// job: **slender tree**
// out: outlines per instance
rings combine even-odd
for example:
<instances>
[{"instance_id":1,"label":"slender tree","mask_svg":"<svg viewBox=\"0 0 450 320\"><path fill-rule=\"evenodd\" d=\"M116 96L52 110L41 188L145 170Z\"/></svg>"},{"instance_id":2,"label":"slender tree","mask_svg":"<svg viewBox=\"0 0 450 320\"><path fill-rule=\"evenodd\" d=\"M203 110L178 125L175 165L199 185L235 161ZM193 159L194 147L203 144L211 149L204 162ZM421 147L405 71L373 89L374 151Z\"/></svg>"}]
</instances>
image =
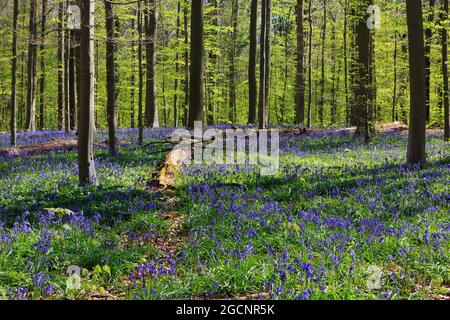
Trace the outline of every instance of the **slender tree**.
<instances>
[{"instance_id":1,"label":"slender tree","mask_svg":"<svg viewBox=\"0 0 450 320\"><path fill-rule=\"evenodd\" d=\"M37 62L37 15L36 8L37 4L37 0L30 0L29 29L28 59L27 66L28 75L27 86L27 126L28 130L32 131L36 131L36 94L37 76L36 72L37 68L36 64Z\"/></svg>"},{"instance_id":2,"label":"slender tree","mask_svg":"<svg viewBox=\"0 0 450 320\"><path fill-rule=\"evenodd\" d=\"M45 45L44 41L45 41L46 30L47 12L47 8L48 0L42 0L41 24L40 55L40 77L39 82L40 92L39 99L40 97L39 104L39 129L43 130L45 126L45 97L46 75L46 70L45 49Z\"/></svg>"},{"instance_id":3,"label":"slender tree","mask_svg":"<svg viewBox=\"0 0 450 320\"><path fill-rule=\"evenodd\" d=\"M427 24L424 33L425 41L424 45L425 55L425 89L426 117L426 121L429 122L430 120L430 94L431 72L431 49L433 32L432 27L433 27L434 15L435 0L428 0L428 5Z\"/></svg>"},{"instance_id":4,"label":"slender tree","mask_svg":"<svg viewBox=\"0 0 450 320\"><path fill-rule=\"evenodd\" d=\"M156 78L156 54L157 30L157 23L156 0L147 0L147 5L145 9L145 24L146 46L146 76L147 74L146 83L146 126L152 128L159 128L159 122L157 105Z\"/></svg>"},{"instance_id":5,"label":"slender tree","mask_svg":"<svg viewBox=\"0 0 450 320\"><path fill-rule=\"evenodd\" d=\"M95 5L94 0L81 0L81 31L80 54L80 91L79 102L80 100L78 131L78 160L79 180L80 186L85 187L96 184L96 174L95 170L93 146L94 142L94 104L95 100L94 85L95 81L94 74L95 65L94 48L94 13Z\"/></svg>"},{"instance_id":6,"label":"slender tree","mask_svg":"<svg viewBox=\"0 0 450 320\"><path fill-rule=\"evenodd\" d=\"M239 3L238 0L232 0L231 28L230 37L229 60L229 97L229 119L232 123L236 123L237 110L236 103L237 105L236 96L236 54L238 18Z\"/></svg>"},{"instance_id":7,"label":"slender tree","mask_svg":"<svg viewBox=\"0 0 450 320\"><path fill-rule=\"evenodd\" d=\"M318 116L319 124L322 125L324 124L324 115L325 93L325 52L326 42L327 20L327 0L323 0L323 15L322 36L322 40L321 63L321 79L320 83L321 87L321 91L318 108Z\"/></svg>"},{"instance_id":8,"label":"slender tree","mask_svg":"<svg viewBox=\"0 0 450 320\"><path fill-rule=\"evenodd\" d=\"M410 81L410 112L409 137L407 157L407 161L412 164L419 164L426 162L425 145L426 106L425 77L425 65L424 36L422 6L421 2L416 0L406 0L408 33Z\"/></svg>"},{"instance_id":9,"label":"slender tree","mask_svg":"<svg viewBox=\"0 0 450 320\"><path fill-rule=\"evenodd\" d=\"M304 127L305 113L305 79L304 70L305 72L304 63L304 49L303 10L304 12L303 4L303 0L297 0L296 10L297 32L297 59L296 82L296 95L295 99L296 103L296 124L300 127Z\"/></svg>"},{"instance_id":10,"label":"slender tree","mask_svg":"<svg viewBox=\"0 0 450 320\"><path fill-rule=\"evenodd\" d=\"M312 55L313 57L313 41L312 43L313 35L313 31L312 8L312 0L309 0L308 5L308 22L309 26L308 45L309 49L308 54L308 99L307 122L307 127L311 129L312 121L312 101L313 93L312 78L313 60Z\"/></svg>"},{"instance_id":11,"label":"slender tree","mask_svg":"<svg viewBox=\"0 0 450 320\"><path fill-rule=\"evenodd\" d=\"M248 124L255 124L257 120L257 77L256 73L257 61L257 29L258 7L258 0L252 0L251 5L250 32L250 38L249 61L248 75L249 87L249 111Z\"/></svg>"},{"instance_id":12,"label":"slender tree","mask_svg":"<svg viewBox=\"0 0 450 320\"><path fill-rule=\"evenodd\" d=\"M13 17L13 39L12 43L11 76L11 110L10 129L11 135L10 139L10 143L12 147L16 146L16 137L17 127L16 114L17 106L16 108L17 98L17 61L18 39L18 25L19 5L18 0L14 0Z\"/></svg>"},{"instance_id":13,"label":"slender tree","mask_svg":"<svg viewBox=\"0 0 450 320\"><path fill-rule=\"evenodd\" d=\"M112 3L108 1L105 1L105 12L106 32L107 36L106 43L106 62L107 82L106 80L107 88L107 117L109 138L108 141L110 155L114 156L117 155L117 137L116 139L117 125L116 100L117 93L116 92L116 66L115 53L116 49L115 28L115 18L114 9Z\"/></svg>"},{"instance_id":14,"label":"slender tree","mask_svg":"<svg viewBox=\"0 0 450 320\"><path fill-rule=\"evenodd\" d=\"M204 27L204 0L192 0L191 13L191 46L190 61L191 65L190 74L190 84L189 107L189 118L188 127L192 129L196 121L200 121L203 122L203 109L204 87L203 79L204 75Z\"/></svg>"},{"instance_id":15,"label":"slender tree","mask_svg":"<svg viewBox=\"0 0 450 320\"><path fill-rule=\"evenodd\" d=\"M64 31L65 1L60 1L58 8L58 99L58 130L65 130L65 102L64 98L65 94L64 76L65 38Z\"/></svg>"},{"instance_id":16,"label":"slender tree","mask_svg":"<svg viewBox=\"0 0 450 320\"><path fill-rule=\"evenodd\" d=\"M266 94L267 72L266 73L267 63L266 58L267 50L267 17L268 19L267 13L269 4L269 0L262 0L261 11L261 23L260 46L260 78L259 101L258 116L260 129L265 129L268 123L268 112Z\"/></svg>"},{"instance_id":17,"label":"slender tree","mask_svg":"<svg viewBox=\"0 0 450 320\"><path fill-rule=\"evenodd\" d=\"M447 30L448 22L448 15L449 7L448 0L442 0L441 17L440 15L441 26L440 31L441 35L442 65L443 87L442 93L443 97L444 113L444 137L447 142L450 138L450 121L449 98L449 91L448 68L448 28Z\"/></svg>"},{"instance_id":18,"label":"slender tree","mask_svg":"<svg viewBox=\"0 0 450 320\"><path fill-rule=\"evenodd\" d=\"M178 93L179 77L178 79L180 66L179 59L179 52L180 51L176 50L175 59L175 69L174 90L173 102L174 106L174 127L178 126L178 119L179 115L178 108ZM176 30L176 38L177 44L178 44L180 36L181 20L181 0L177 0L177 9Z\"/></svg>"},{"instance_id":19,"label":"slender tree","mask_svg":"<svg viewBox=\"0 0 450 320\"><path fill-rule=\"evenodd\" d=\"M139 126L138 133L138 141L139 145L143 145L143 129L144 125L143 106L143 73L144 75L143 66L143 44L142 11L142 7L141 2L138 2L137 12L136 13L137 17L138 39L138 79L139 83L138 88L138 128Z\"/></svg>"}]
</instances>

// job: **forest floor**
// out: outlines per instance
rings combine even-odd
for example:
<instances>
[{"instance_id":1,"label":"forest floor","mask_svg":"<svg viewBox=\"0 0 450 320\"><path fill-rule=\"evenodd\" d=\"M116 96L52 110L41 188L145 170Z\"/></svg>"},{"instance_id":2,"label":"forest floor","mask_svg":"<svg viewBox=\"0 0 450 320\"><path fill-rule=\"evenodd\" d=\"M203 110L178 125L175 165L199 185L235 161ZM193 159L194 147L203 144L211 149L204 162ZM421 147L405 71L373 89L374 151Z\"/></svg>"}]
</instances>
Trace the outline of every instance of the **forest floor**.
<instances>
[{"instance_id":1,"label":"forest floor","mask_svg":"<svg viewBox=\"0 0 450 320\"><path fill-rule=\"evenodd\" d=\"M427 133L428 163L423 167L405 165L407 132L395 125L384 127L369 145L354 140L351 130L319 130L305 134L293 133L280 137L280 170L275 176L260 176L258 167L226 165L193 165L185 168L176 175L176 188L169 190L152 190L148 183L164 158L164 147L159 145L143 148L137 147L137 130L120 130L120 156L109 157L105 144L105 132L98 133L95 155L99 186L88 190L78 189L76 151L71 147L41 152L0 154L0 299L224 299L450 299L450 144L444 142L438 129ZM76 139L73 134L53 131L18 134L19 145L26 148L55 141ZM145 130L145 141L159 140L170 135L171 129ZM81 287L68 287L68 271L80 267ZM0 148L8 148L9 135L0 133Z\"/></svg>"}]
</instances>

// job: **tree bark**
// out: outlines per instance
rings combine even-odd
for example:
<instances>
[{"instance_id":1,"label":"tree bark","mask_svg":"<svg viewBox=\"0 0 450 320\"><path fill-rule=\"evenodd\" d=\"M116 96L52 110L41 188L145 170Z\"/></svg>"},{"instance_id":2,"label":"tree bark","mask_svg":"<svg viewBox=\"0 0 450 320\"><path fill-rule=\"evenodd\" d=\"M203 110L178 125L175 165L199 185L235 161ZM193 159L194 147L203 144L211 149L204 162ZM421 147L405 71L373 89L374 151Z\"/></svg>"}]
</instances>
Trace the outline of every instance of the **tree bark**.
<instances>
[{"instance_id":1,"label":"tree bark","mask_svg":"<svg viewBox=\"0 0 450 320\"><path fill-rule=\"evenodd\" d=\"M81 32L80 55L80 93L79 102L80 100L78 131L78 160L79 180L80 186L85 187L96 184L96 174L95 170L93 146L94 142L94 104L95 100L94 87L95 80L94 75L94 66L95 62L94 53L94 11L95 5L94 0L81 0Z\"/></svg>"},{"instance_id":2,"label":"tree bark","mask_svg":"<svg viewBox=\"0 0 450 320\"><path fill-rule=\"evenodd\" d=\"M116 66L115 53L116 49L115 30L115 17L113 5L109 2L105 0L105 11L106 33L107 38L106 41L106 68L107 76L106 74L107 94L107 113L108 131L109 137L108 141L109 149L109 154L113 156L117 156L117 140L116 136L117 128L116 99Z\"/></svg>"},{"instance_id":3,"label":"tree bark","mask_svg":"<svg viewBox=\"0 0 450 320\"><path fill-rule=\"evenodd\" d=\"M203 116L204 80L204 67L203 63L204 57L204 4L203 0L192 0L191 13L191 46L190 61L191 65L190 74L190 84L189 107L189 118L188 127L192 129L194 128L194 123L197 121L203 122Z\"/></svg>"},{"instance_id":4,"label":"tree bark","mask_svg":"<svg viewBox=\"0 0 450 320\"><path fill-rule=\"evenodd\" d=\"M10 139L10 143L12 147L16 147L16 138L17 126L16 115L17 105L16 107L17 99L17 61L18 39L18 25L19 5L18 0L14 0L13 17L13 35L12 48L11 71L11 108L10 131L11 134Z\"/></svg>"},{"instance_id":5,"label":"tree bark","mask_svg":"<svg viewBox=\"0 0 450 320\"><path fill-rule=\"evenodd\" d=\"M257 29L258 7L258 0L252 0L251 5L250 37L249 62L248 79L249 77L249 111L248 124L255 124L257 120L257 77L256 73L257 59Z\"/></svg>"},{"instance_id":6,"label":"tree bark","mask_svg":"<svg viewBox=\"0 0 450 320\"><path fill-rule=\"evenodd\" d=\"M433 33L432 28L434 18L434 14L435 0L429 0L429 10L427 17L427 26L424 31L425 35L425 48L424 46L425 54L425 94L426 118L426 122L430 122L430 94L431 72L431 53L432 37Z\"/></svg>"},{"instance_id":7,"label":"tree bark","mask_svg":"<svg viewBox=\"0 0 450 320\"><path fill-rule=\"evenodd\" d=\"M143 48L142 41L143 43L142 20L142 5L139 1L136 15L137 15L138 40L138 74L139 72L138 79L139 82L138 89L139 90L138 95L138 144L141 145L143 144L143 129L144 125L143 106Z\"/></svg>"},{"instance_id":8,"label":"tree bark","mask_svg":"<svg viewBox=\"0 0 450 320\"><path fill-rule=\"evenodd\" d=\"M45 48L45 44L44 44L46 28L47 12L47 0L42 0L41 26L41 34L40 55L41 53L40 62L41 74L39 82L40 84L40 92L39 99L40 97L39 106L40 114L39 121L39 129L44 131L45 125L45 95L46 73Z\"/></svg>"},{"instance_id":9,"label":"tree bark","mask_svg":"<svg viewBox=\"0 0 450 320\"><path fill-rule=\"evenodd\" d=\"M177 127L178 125L178 89L179 81L178 77L179 73L179 52L180 51L176 50L175 59L175 69L174 90L173 102L174 104L174 126ZM181 0L178 0L177 5L177 20L176 25L177 25L176 34L176 38L177 46L179 41L180 35L181 19L180 14L181 16Z\"/></svg>"},{"instance_id":10,"label":"tree bark","mask_svg":"<svg viewBox=\"0 0 450 320\"><path fill-rule=\"evenodd\" d=\"M238 21L238 15L239 5L238 0L232 0L231 28L230 39L231 44L229 50L229 98L229 119L231 123L236 123L237 110L236 107L236 64L235 60L236 52L236 44Z\"/></svg>"},{"instance_id":11,"label":"tree bark","mask_svg":"<svg viewBox=\"0 0 450 320\"><path fill-rule=\"evenodd\" d=\"M37 15L36 10L37 0L30 0L30 7L29 30L29 37L28 56L27 69L28 67L27 94L27 127L29 131L36 131L36 96L37 76L36 72L37 54Z\"/></svg>"},{"instance_id":12,"label":"tree bark","mask_svg":"<svg viewBox=\"0 0 450 320\"><path fill-rule=\"evenodd\" d=\"M419 164L426 162L425 145L426 106L425 73L425 59L423 23L422 6L420 1L414 0L406 0L409 50L410 86L410 114L409 137L407 157L407 161L412 164Z\"/></svg>"},{"instance_id":13,"label":"tree bark","mask_svg":"<svg viewBox=\"0 0 450 320\"><path fill-rule=\"evenodd\" d=\"M450 138L450 120L449 97L449 91L448 68L448 32L446 27L448 22L448 15L449 7L448 0L443 0L440 19L442 26L440 30L441 34L442 64L443 88L442 92L444 109L444 137L447 142Z\"/></svg>"},{"instance_id":14,"label":"tree bark","mask_svg":"<svg viewBox=\"0 0 450 320\"><path fill-rule=\"evenodd\" d=\"M267 65L266 59L267 49L266 41L267 43L267 13L269 2L269 0L262 0L261 11L261 23L260 46L260 83L258 116L259 118L259 129L265 129L268 123L268 115L266 93L266 89L267 75L266 71Z\"/></svg>"},{"instance_id":15,"label":"tree bark","mask_svg":"<svg viewBox=\"0 0 450 320\"><path fill-rule=\"evenodd\" d=\"M323 17L322 36L322 40L321 63L321 93L319 101L318 112L318 116L319 124L323 127L324 121L324 115L325 93L325 50L326 42L327 20L327 0L323 0Z\"/></svg>"},{"instance_id":16,"label":"tree bark","mask_svg":"<svg viewBox=\"0 0 450 320\"><path fill-rule=\"evenodd\" d=\"M308 14L309 34L308 39L309 43L308 62L308 99L307 122L307 127L311 129L312 121L312 99L313 95L312 80L312 75L313 61L312 57L313 49L312 41L313 33L312 7L312 0L309 0L308 7Z\"/></svg>"},{"instance_id":17,"label":"tree bark","mask_svg":"<svg viewBox=\"0 0 450 320\"><path fill-rule=\"evenodd\" d=\"M297 0L296 12L297 30L297 54L296 87L296 95L295 99L296 103L296 124L300 127L304 127L305 113L305 79L304 70L305 72L304 63L304 45L303 12L303 0Z\"/></svg>"},{"instance_id":18,"label":"tree bark","mask_svg":"<svg viewBox=\"0 0 450 320\"><path fill-rule=\"evenodd\" d=\"M150 128L159 128L159 122L157 104L156 79L156 54L157 28L156 0L147 0L147 5L145 11L145 23L146 45L146 56L147 64L146 68L147 72L146 87L146 126Z\"/></svg>"},{"instance_id":19,"label":"tree bark","mask_svg":"<svg viewBox=\"0 0 450 320\"><path fill-rule=\"evenodd\" d=\"M64 96L65 98L64 72L65 42L64 31L65 1L60 1L58 8L58 99L57 97L58 105L58 130L65 130L65 103Z\"/></svg>"}]
</instances>

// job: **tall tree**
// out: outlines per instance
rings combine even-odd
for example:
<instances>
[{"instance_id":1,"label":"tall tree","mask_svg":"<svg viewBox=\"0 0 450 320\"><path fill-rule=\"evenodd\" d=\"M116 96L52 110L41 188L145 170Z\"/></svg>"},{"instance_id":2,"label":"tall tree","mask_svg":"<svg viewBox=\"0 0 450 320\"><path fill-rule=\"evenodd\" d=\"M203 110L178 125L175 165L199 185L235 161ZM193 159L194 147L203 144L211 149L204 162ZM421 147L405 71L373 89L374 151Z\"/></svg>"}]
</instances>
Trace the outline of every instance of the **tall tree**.
<instances>
[{"instance_id":1,"label":"tall tree","mask_svg":"<svg viewBox=\"0 0 450 320\"><path fill-rule=\"evenodd\" d=\"M112 3L108 1L105 1L105 12L106 32L107 36L106 43L106 62L107 82L106 80L107 88L107 117L109 138L108 141L110 155L114 156L117 155L117 137L116 139L117 125L116 100L117 95L116 88L116 66L115 53L116 49L115 28L115 18L114 9Z\"/></svg>"},{"instance_id":2,"label":"tall tree","mask_svg":"<svg viewBox=\"0 0 450 320\"><path fill-rule=\"evenodd\" d=\"M324 115L325 93L325 52L326 42L327 20L327 0L323 0L323 15L322 36L322 40L321 63L321 83L320 81L321 88L321 92L319 101L318 112L318 116L319 124L322 125L324 124Z\"/></svg>"},{"instance_id":3,"label":"tall tree","mask_svg":"<svg viewBox=\"0 0 450 320\"><path fill-rule=\"evenodd\" d=\"M268 12L269 0L262 0L261 9L261 23L260 46L260 78L259 101L258 113L259 125L259 129L265 129L268 123L268 113L266 92L267 76L267 71L266 73L267 65L267 26Z\"/></svg>"},{"instance_id":4,"label":"tall tree","mask_svg":"<svg viewBox=\"0 0 450 320\"><path fill-rule=\"evenodd\" d=\"M65 130L65 105L64 94L65 96L64 73L65 41L64 31L65 1L60 1L58 8L58 99L58 130Z\"/></svg>"},{"instance_id":5,"label":"tall tree","mask_svg":"<svg viewBox=\"0 0 450 320\"><path fill-rule=\"evenodd\" d=\"M406 0L408 33L409 53L410 91L410 112L409 135L407 161L412 164L424 163L426 161L425 146L426 105L425 78L425 63L424 36L422 7L421 2L416 0Z\"/></svg>"},{"instance_id":6,"label":"tall tree","mask_svg":"<svg viewBox=\"0 0 450 320\"><path fill-rule=\"evenodd\" d=\"M47 12L47 8L48 0L42 0L41 25L41 37L40 42L41 40L40 49L40 77L39 81L40 91L39 99L40 97L39 106L39 129L43 130L45 126L45 96L46 74L45 46L44 39L45 41L46 30Z\"/></svg>"},{"instance_id":7,"label":"tall tree","mask_svg":"<svg viewBox=\"0 0 450 320\"><path fill-rule=\"evenodd\" d=\"M18 25L19 5L18 0L14 0L13 17L13 35L12 48L11 71L11 109L10 130L11 134L10 141L11 146L16 146L16 141L17 123L16 119L17 103L17 62L18 40Z\"/></svg>"},{"instance_id":8,"label":"tall tree","mask_svg":"<svg viewBox=\"0 0 450 320\"><path fill-rule=\"evenodd\" d=\"M146 46L146 70L147 75L146 82L146 127L159 128L159 122L157 105L156 78L156 54L157 28L157 23L156 0L147 0L147 3L145 11L145 24Z\"/></svg>"},{"instance_id":9,"label":"tall tree","mask_svg":"<svg viewBox=\"0 0 450 320\"><path fill-rule=\"evenodd\" d=\"M371 94L371 63L372 59L371 54L371 38L372 36L370 30L367 25L367 21L368 17L367 12L367 8L370 4L370 0L365 0L357 4L356 11L356 21L355 25L356 29L355 39L357 48L357 57L356 66L358 83L356 87L356 98L355 113L357 124L356 135L364 136L366 142L369 142L370 137L369 124L369 108L371 104L372 95Z\"/></svg>"},{"instance_id":10,"label":"tall tree","mask_svg":"<svg viewBox=\"0 0 450 320\"><path fill-rule=\"evenodd\" d=\"M27 126L28 130L32 131L36 131L36 96L37 76L36 72L37 68L37 11L36 13L37 0L30 0L29 29L28 59L27 66L28 75L27 86Z\"/></svg>"},{"instance_id":11,"label":"tall tree","mask_svg":"<svg viewBox=\"0 0 450 320\"><path fill-rule=\"evenodd\" d=\"M434 14L435 0L428 0L428 5L427 24L424 33L425 41L424 45L425 55L425 89L426 117L426 121L429 122L430 120L430 94L431 72L431 50L433 31L432 26L433 28Z\"/></svg>"},{"instance_id":12,"label":"tall tree","mask_svg":"<svg viewBox=\"0 0 450 320\"><path fill-rule=\"evenodd\" d=\"M296 95L295 99L296 105L296 124L300 127L304 127L305 111L305 79L304 70L305 72L304 63L304 46L303 13L303 0L297 0L296 10L297 32L297 54L296 87Z\"/></svg>"},{"instance_id":13,"label":"tall tree","mask_svg":"<svg viewBox=\"0 0 450 320\"><path fill-rule=\"evenodd\" d=\"M309 26L308 45L309 49L308 54L308 99L307 122L307 127L310 128L312 124L312 101L313 93L312 78L313 60L312 56L313 56L313 30L312 7L312 0L309 0L308 5L308 22Z\"/></svg>"},{"instance_id":14,"label":"tall tree","mask_svg":"<svg viewBox=\"0 0 450 320\"><path fill-rule=\"evenodd\" d=\"M192 0L191 11L191 30L190 61L191 65L190 74L190 84L189 107L189 118L188 127L192 129L196 121L200 121L203 122L203 109L204 87L204 41L204 0Z\"/></svg>"},{"instance_id":15,"label":"tall tree","mask_svg":"<svg viewBox=\"0 0 450 320\"><path fill-rule=\"evenodd\" d=\"M94 74L95 65L94 48L94 13L95 5L94 0L81 0L81 31L80 54L80 84L78 136L78 155L79 177L80 186L84 187L96 184L96 174L95 170L93 146L94 142L94 106L95 100L94 85L95 81Z\"/></svg>"},{"instance_id":16,"label":"tall tree","mask_svg":"<svg viewBox=\"0 0 450 320\"><path fill-rule=\"evenodd\" d=\"M236 105L237 104L236 97L236 51L236 47L238 20L238 15L239 5L238 0L232 0L232 5L230 41L231 44L229 50L229 87L229 119L232 123L236 123L237 108Z\"/></svg>"},{"instance_id":17,"label":"tall tree","mask_svg":"<svg viewBox=\"0 0 450 320\"><path fill-rule=\"evenodd\" d=\"M441 13L440 17L441 25L440 31L441 35L442 65L443 87L442 93L443 97L444 113L444 137L447 142L450 138L450 121L449 98L449 91L448 68L448 15L449 7L448 0L443 0L442 3Z\"/></svg>"},{"instance_id":18,"label":"tall tree","mask_svg":"<svg viewBox=\"0 0 450 320\"><path fill-rule=\"evenodd\" d=\"M143 48L142 11L142 7L141 2L138 2L137 13L136 12L137 17L138 39L138 79L139 83L138 88L138 139L139 146L143 144L143 128L144 126L143 105Z\"/></svg>"},{"instance_id":19,"label":"tall tree","mask_svg":"<svg viewBox=\"0 0 450 320\"><path fill-rule=\"evenodd\" d=\"M184 43L185 47L184 54L184 104L183 125L188 127L189 107L189 87L190 89L189 81L189 68L190 70L189 62L189 41L188 18L188 8L189 0L184 0L183 16L184 38Z\"/></svg>"},{"instance_id":20,"label":"tall tree","mask_svg":"<svg viewBox=\"0 0 450 320\"><path fill-rule=\"evenodd\" d=\"M174 95L173 99L174 109L174 127L178 126L178 119L179 115L178 108L178 93L179 77L178 79L180 66L179 59L179 52L180 51L176 50L175 57L175 69L174 90ZM179 41L180 35L181 19L180 14L181 16L181 0L177 0L177 9L176 30L176 38L177 46Z\"/></svg>"},{"instance_id":21,"label":"tall tree","mask_svg":"<svg viewBox=\"0 0 450 320\"><path fill-rule=\"evenodd\" d=\"M257 61L257 29L258 7L258 0L252 0L251 5L250 32L250 38L249 61L248 75L249 87L249 111L248 124L255 124L257 115L257 77L256 73Z\"/></svg>"}]
</instances>

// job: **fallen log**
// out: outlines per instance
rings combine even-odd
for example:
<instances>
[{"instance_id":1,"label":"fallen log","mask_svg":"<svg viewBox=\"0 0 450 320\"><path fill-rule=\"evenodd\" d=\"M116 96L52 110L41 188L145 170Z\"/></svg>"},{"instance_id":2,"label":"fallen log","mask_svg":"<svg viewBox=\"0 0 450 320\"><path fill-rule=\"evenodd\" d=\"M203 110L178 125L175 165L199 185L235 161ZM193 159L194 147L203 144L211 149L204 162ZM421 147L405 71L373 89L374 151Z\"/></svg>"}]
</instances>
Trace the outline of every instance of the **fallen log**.
<instances>
[{"instance_id":1,"label":"fallen log","mask_svg":"<svg viewBox=\"0 0 450 320\"><path fill-rule=\"evenodd\" d=\"M73 150L77 148L77 140L54 140L49 142L38 144L20 147L16 147L4 148L0 149L0 155L9 156L31 155L43 153L58 150Z\"/></svg>"}]
</instances>

